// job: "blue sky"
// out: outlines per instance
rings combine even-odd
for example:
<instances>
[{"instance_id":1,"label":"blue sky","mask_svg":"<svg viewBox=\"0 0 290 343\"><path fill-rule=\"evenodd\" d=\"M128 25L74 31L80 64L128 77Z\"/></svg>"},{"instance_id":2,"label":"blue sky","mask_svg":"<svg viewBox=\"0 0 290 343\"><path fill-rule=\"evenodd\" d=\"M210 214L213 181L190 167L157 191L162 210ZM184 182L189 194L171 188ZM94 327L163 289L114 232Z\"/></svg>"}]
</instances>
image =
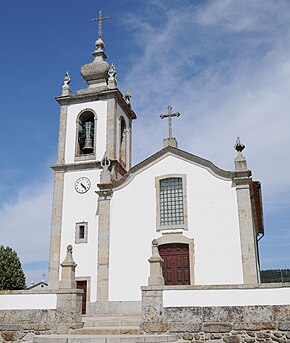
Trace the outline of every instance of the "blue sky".
<instances>
[{"instance_id":1,"label":"blue sky","mask_svg":"<svg viewBox=\"0 0 290 343\"><path fill-rule=\"evenodd\" d=\"M66 70L71 74L71 90L75 91L86 86L79 73L80 66L91 61L98 27L88 21L98 14L100 8L112 18L104 23L104 39L109 62L115 62L120 89L125 92L128 87L132 94L132 105L139 118L134 124L134 163L138 162L162 147L162 139L166 136L167 126L159 117L169 104L182 115L174 121L174 134L178 140L180 148L210 160L223 169L232 170L235 153L233 146L238 135L246 146L244 153L254 178L262 182L265 226L265 237L260 241L261 269L290 267L290 159L288 149L290 142L290 2L286 0L224 0L206 1L138 0L98 1L94 0L68 1L10 0L2 3L0 12L1 72L1 91L2 147L0 151L0 244L9 245L18 252L27 276L27 282L40 280L42 273L47 271L53 174L49 167L56 161L59 108L53 97L59 95Z\"/></svg>"}]
</instances>

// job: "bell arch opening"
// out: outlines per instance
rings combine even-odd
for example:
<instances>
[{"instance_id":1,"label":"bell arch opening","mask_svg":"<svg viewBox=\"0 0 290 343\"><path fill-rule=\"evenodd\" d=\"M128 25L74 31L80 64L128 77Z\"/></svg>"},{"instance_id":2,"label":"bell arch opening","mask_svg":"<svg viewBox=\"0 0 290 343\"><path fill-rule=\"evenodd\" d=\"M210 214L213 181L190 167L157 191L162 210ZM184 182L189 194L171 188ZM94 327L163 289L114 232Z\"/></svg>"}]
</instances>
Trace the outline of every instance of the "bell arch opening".
<instances>
[{"instance_id":1,"label":"bell arch opening","mask_svg":"<svg viewBox=\"0 0 290 343\"><path fill-rule=\"evenodd\" d=\"M127 142L126 141L126 122L124 118L124 117L121 116L120 119L120 136L119 155L119 160L121 164L125 167L126 167L126 146Z\"/></svg>"},{"instance_id":2,"label":"bell arch opening","mask_svg":"<svg viewBox=\"0 0 290 343\"><path fill-rule=\"evenodd\" d=\"M86 109L80 113L77 119L76 126L76 157L84 157L95 154L96 148L96 125L97 117L95 113L91 110Z\"/></svg>"}]
</instances>

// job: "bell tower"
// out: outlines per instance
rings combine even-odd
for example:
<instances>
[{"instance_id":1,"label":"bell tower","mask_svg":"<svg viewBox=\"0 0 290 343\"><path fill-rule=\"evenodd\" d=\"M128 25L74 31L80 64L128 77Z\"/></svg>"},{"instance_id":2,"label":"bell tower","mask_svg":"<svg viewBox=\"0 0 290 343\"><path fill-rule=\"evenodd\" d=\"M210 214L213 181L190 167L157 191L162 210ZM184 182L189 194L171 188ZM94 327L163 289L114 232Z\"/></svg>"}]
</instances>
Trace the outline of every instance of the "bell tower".
<instances>
[{"instance_id":1,"label":"bell tower","mask_svg":"<svg viewBox=\"0 0 290 343\"><path fill-rule=\"evenodd\" d=\"M97 185L100 181L103 155L110 161L109 173L112 180L118 180L130 169L132 158L132 120L137 118L131 107L129 93L122 94L117 85L116 70L113 64L109 66L104 50L105 46L102 37L101 23L104 18L100 11L99 16L95 21L99 21L99 33L93 54L93 62L81 66L81 74L88 87L79 90L73 95L70 86L70 78L67 72L65 76L61 96L55 97L60 106L60 116L57 163L51 167L54 171L54 186L49 265L49 286L52 290L58 288L60 273L59 269L60 263L65 257L66 246L71 243L74 247L74 255L78 265L76 279L87 283L89 297L88 301L95 301L97 288L98 233L100 222L98 216L98 204Z\"/></svg>"}]
</instances>

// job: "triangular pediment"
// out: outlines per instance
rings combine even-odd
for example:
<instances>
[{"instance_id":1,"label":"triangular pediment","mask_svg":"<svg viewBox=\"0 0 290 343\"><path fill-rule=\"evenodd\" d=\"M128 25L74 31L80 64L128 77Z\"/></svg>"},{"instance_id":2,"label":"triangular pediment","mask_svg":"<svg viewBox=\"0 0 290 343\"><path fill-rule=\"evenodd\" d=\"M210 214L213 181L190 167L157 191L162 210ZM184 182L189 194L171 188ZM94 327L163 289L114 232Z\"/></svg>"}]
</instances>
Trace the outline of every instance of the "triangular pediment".
<instances>
[{"instance_id":1,"label":"triangular pediment","mask_svg":"<svg viewBox=\"0 0 290 343\"><path fill-rule=\"evenodd\" d=\"M114 184L114 188L122 186L126 183L130 182L129 180L133 179L135 176L166 157L171 156L178 158L198 166L207 170L208 172L217 177L226 180L232 180L236 178L241 178L245 177L247 178L251 176L251 171L237 172L230 171L224 170L216 166L215 164L208 160L175 147L171 146L167 146L140 162L134 166L125 174L123 178L119 180Z\"/></svg>"}]
</instances>

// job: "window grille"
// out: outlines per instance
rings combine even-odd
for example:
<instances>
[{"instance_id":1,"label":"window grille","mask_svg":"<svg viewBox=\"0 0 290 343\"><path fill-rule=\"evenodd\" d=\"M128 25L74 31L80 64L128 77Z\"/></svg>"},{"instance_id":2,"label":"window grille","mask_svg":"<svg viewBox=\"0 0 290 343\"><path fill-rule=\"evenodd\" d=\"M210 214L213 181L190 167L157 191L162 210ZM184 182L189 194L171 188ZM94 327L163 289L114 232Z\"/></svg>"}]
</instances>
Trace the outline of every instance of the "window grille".
<instances>
[{"instance_id":1,"label":"window grille","mask_svg":"<svg viewBox=\"0 0 290 343\"><path fill-rule=\"evenodd\" d=\"M184 214L183 197L183 193L182 178L177 177L169 178L160 180L160 226L173 225L184 224Z\"/></svg>"}]
</instances>

